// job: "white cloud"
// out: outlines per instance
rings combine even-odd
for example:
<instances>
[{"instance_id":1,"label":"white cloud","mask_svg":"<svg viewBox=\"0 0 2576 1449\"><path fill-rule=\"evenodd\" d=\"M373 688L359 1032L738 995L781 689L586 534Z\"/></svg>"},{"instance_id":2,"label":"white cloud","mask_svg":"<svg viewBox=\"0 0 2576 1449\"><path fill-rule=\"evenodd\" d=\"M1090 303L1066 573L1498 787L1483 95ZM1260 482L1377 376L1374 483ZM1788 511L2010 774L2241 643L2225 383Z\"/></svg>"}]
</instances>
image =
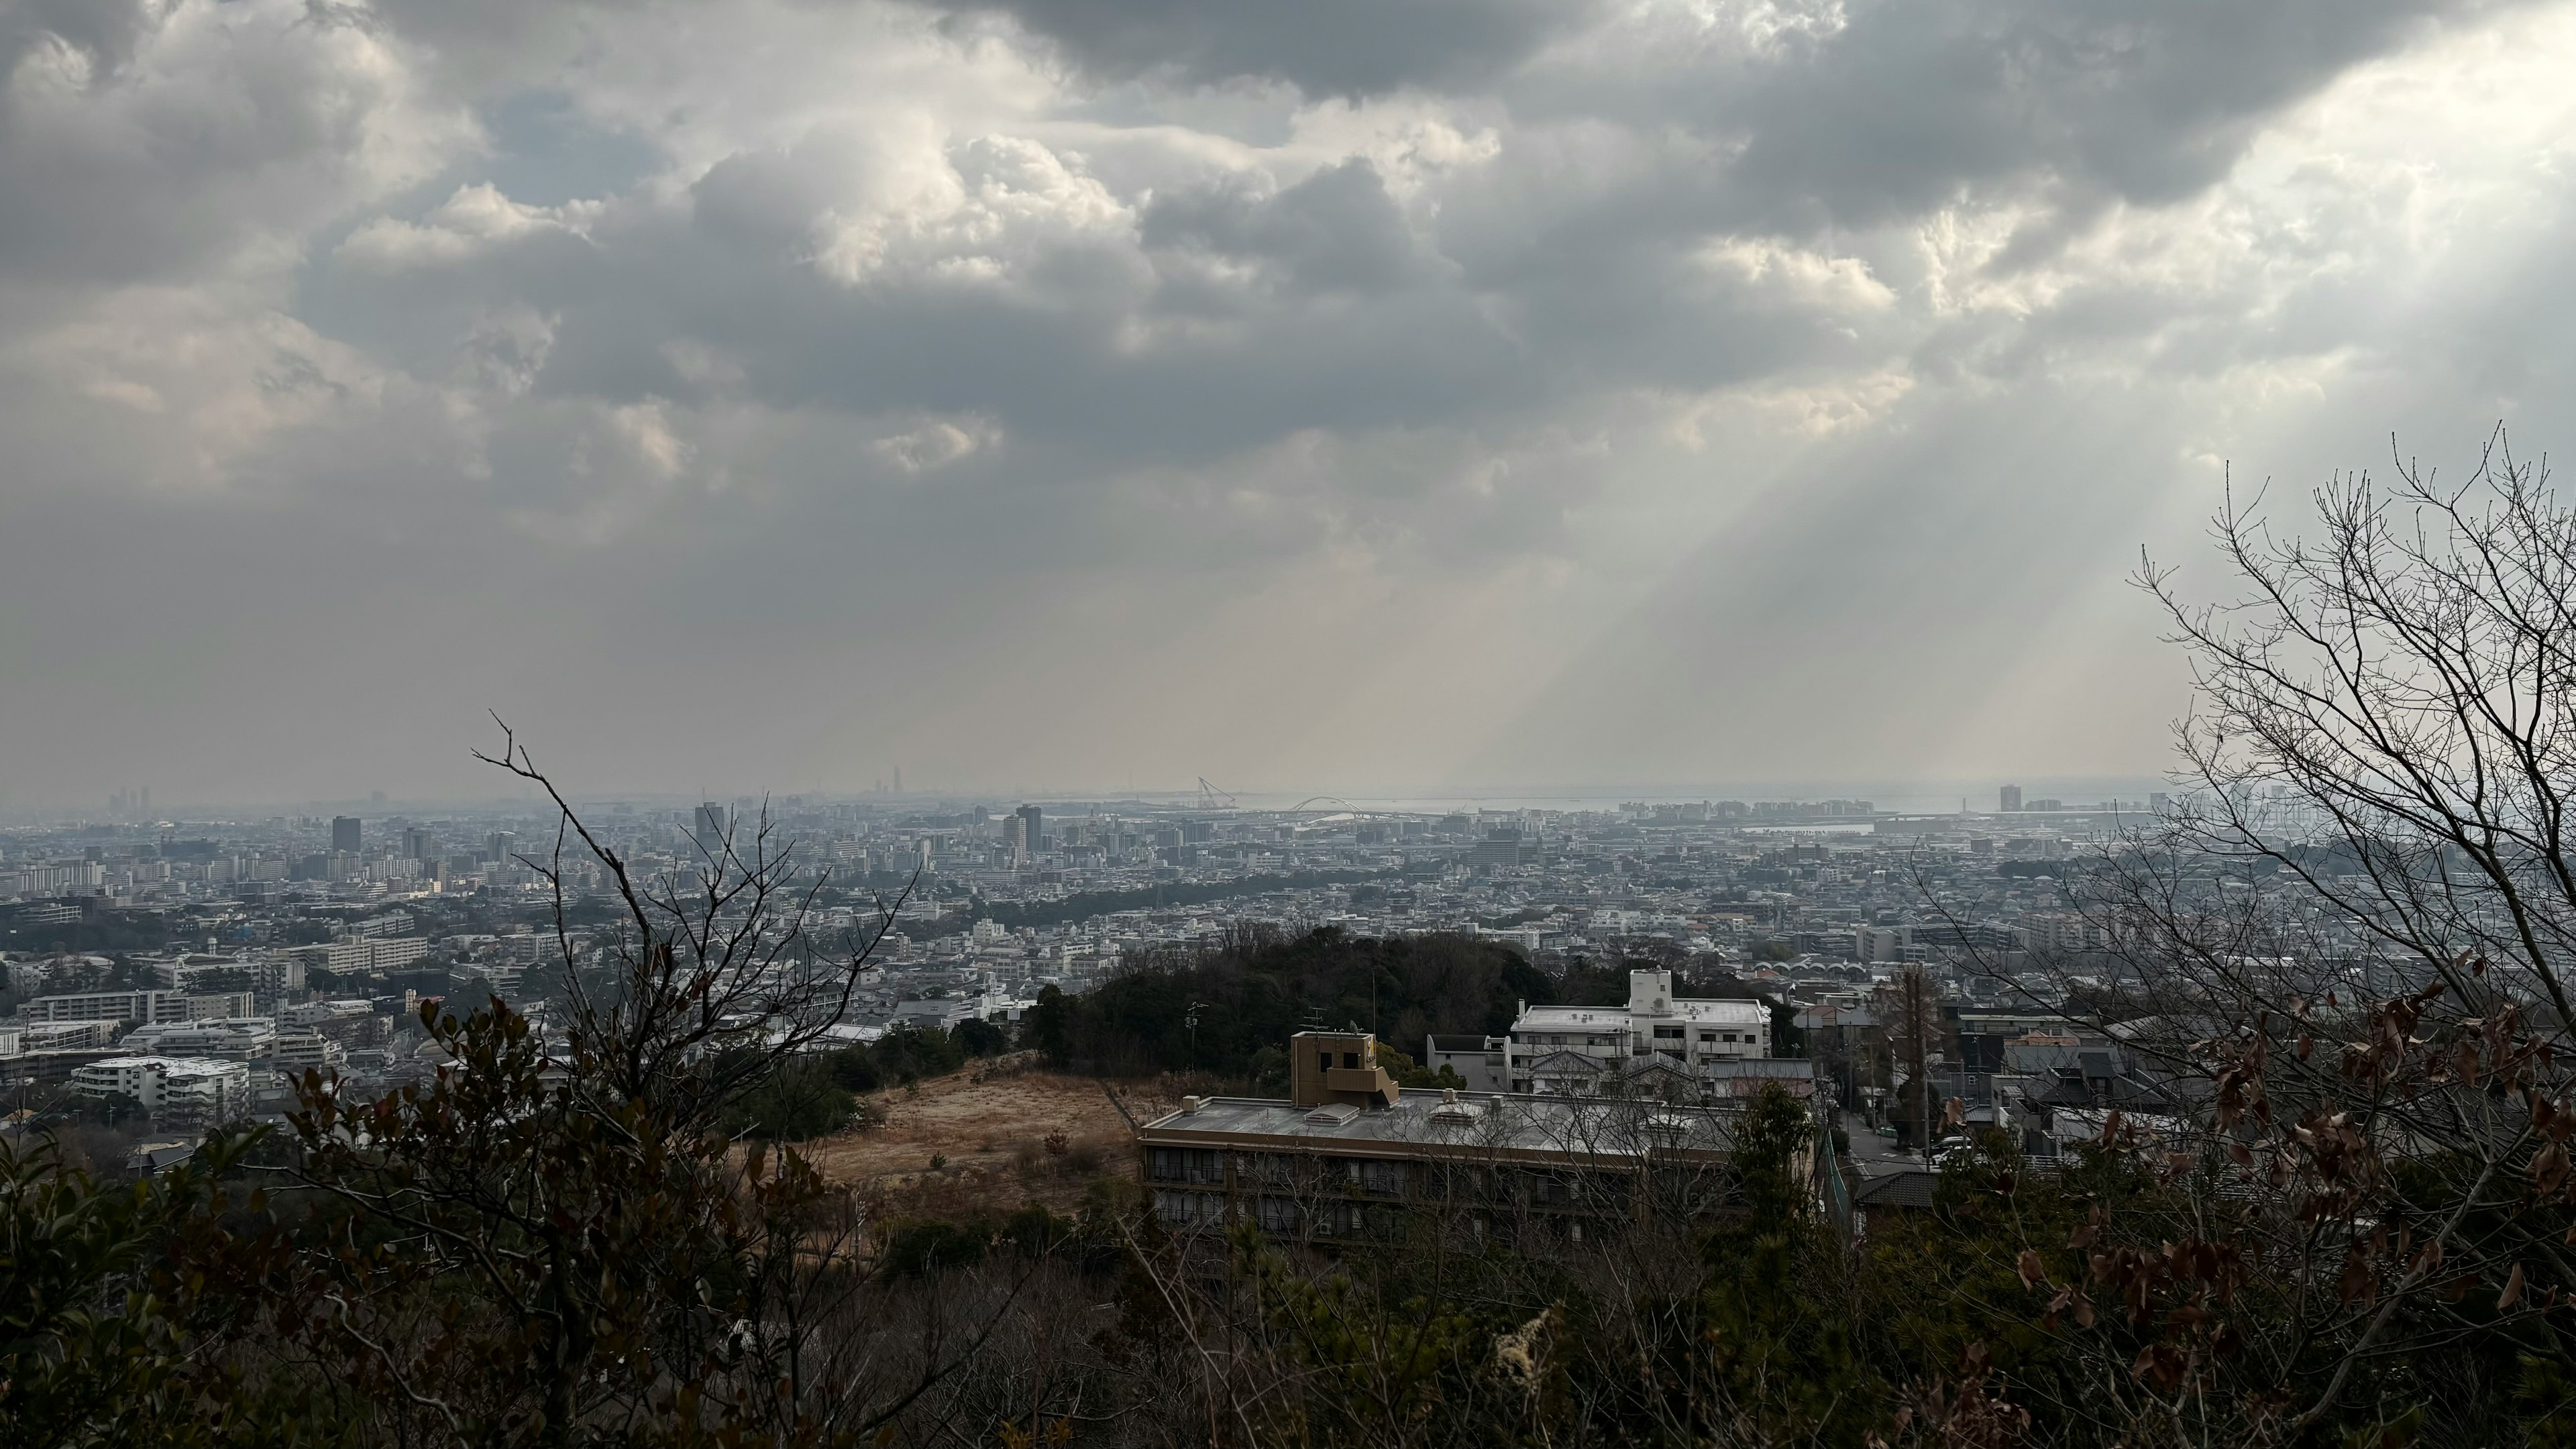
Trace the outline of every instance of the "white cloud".
<instances>
[{"instance_id":1,"label":"white cloud","mask_svg":"<svg viewBox=\"0 0 2576 1449\"><path fill-rule=\"evenodd\" d=\"M988 419L972 416L953 418L920 418L903 431L880 437L871 444L873 452L906 475L936 471L1001 444L1000 430Z\"/></svg>"},{"instance_id":2,"label":"white cloud","mask_svg":"<svg viewBox=\"0 0 2576 1449\"><path fill-rule=\"evenodd\" d=\"M1709 244L1700 254L1704 264L1788 305L1836 313L1878 311L1895 305L1896 295L1873 275L1866 261L1855 257L1826 255L1760 238L1729 237Z\"/></svg>"},{"instance_id":3,"label":"white cloud","mask_svg":"<svg viewBox=\"0 0 2576 1449\"><path fill-rule=\"evenodd\" d=\"M463 186L418 223L382 216L358 228L335 249L337 260L365 270L392 272L459 263L495 246L544 232L581 236L600 210L598 202L577 202L557 207L528 206L513 201L488 182Z\"/></svg>"}]
</instances>

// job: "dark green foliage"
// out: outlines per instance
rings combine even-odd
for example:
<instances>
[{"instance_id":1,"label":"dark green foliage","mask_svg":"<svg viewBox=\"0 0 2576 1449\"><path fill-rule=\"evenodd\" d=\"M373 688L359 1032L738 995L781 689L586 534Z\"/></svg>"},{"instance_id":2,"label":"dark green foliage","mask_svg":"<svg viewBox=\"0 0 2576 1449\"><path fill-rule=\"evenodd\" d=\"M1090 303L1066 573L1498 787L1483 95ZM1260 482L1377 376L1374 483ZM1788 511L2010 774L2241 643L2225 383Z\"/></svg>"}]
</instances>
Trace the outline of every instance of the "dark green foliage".
<instances>
[{"instance_id":1,"label":"dark green foliage","mask_svg":"<svg viewBox=\"0 0 2576 1449\"><path fill-rule=\"evenodd\" d=\"M818 1057L783 1064L729 1106L726 1125L734 1134L774 1141L802 1142L840 1130L852 1121L858 1107L849 1089L840 1084L832 1062Z\"/></svg>"},{"instance_id":2,"label":"dark green foliage","mask_svg":"<svg viewBox=\"0 0 2576 1449\"><path fill-rule=\"evenodd\" d=\"M250 1140L212 1139L193 1162L132 1186L115 1185L64 1163L53 1141L0 1136L0 1441L16 1449L129 1444L195 1445L289 1443L299 1438L283 1391L250 1391L209 1360L209 1350L230 1329L256 1315L258 1305L234 1274L249 1254L223 1223L229 1203L215 1183L241 1166Z\"/></svg>"},{"instance_id":3,"label":"dark green foliage","mask_svg":"<svg viewBox=\"0 0 2576 1449\"><path fill-rule=\"evenodd\" d=\"M951 1038L964 1057L983 1058L999 1055L1010 1048L1010 1035L1000 1027L980 1019L968 1019L951 1029Z\"/></svg>"},{"instance_id":4,"label":"dark green foliage","mask_svg":"<svg viewBox=\"0 0 2576 1449\"><path fill-rule=\"evenodd\" d=\"M1058 987L1051 984L1041 988L1036 1004L1025 1016L1022 1027L1022 1046L1042 1053L1050 1064L1061 1067L1067 1064L1070 1057L1075 1005Z\"/></svg>"},{"instance_id":5,"label":"dark green foliage","mask_svg":"<svg viewBox=\"0 0 2576 1449\"><path fill-rule=\"evenodd\" d=\"M864 1093L877 1090L884 1082L873 1056L864 1045L855 1045L830 1052L825 1060L834 1082L844 1090L853 1093Z\"/></svg>"},{"instance_id":6,"label":"dark green foliage","mask_svg":"<svg viewBox=\"0 0 2576 1449\"><path fill-rule=\"evenodd\" d=\"M1215 952L1150 966L1112 981L1083 997L1042 996L1025 1029L1028 1044L1075 1070L1115 1074L1196 1070L1238 1078L1253 1076L1257 1055L1311 1022L1373 1030L1382 1042L1412 1049L1431 1033L1497 1034L1508 1029L1517 1002L1554 1000L1554 984L1517 954L1493 942L1450 936L1359 940L1329 927L1296 938L1246 931Z\"/></svg>"},{"instance_id":7,"label":"dark green foliage","mask_svg":"<svg viewBox=\"0 0 2576 1449\"><path fill-rule=\"evenodd\" d=\"M820 1056L818 1070L845 1094L861 1094L955 1072L970 1060L998 1055L1010 1049L1011 1037L1001 1026L970 1018L945 1034L931 1029L898 1025L873 1045L846 1046Z\"/></svg>"},{"instance_id":8,"label":"dark green foliage","mask_svg":"<svg viewBox=\"0 0 2576 1449\"><path fill-rule=\"evenodd\" d=\"M1804 1105L1776 1085L1766 1085L1746 1113L1737 1132L1731 1166L1742 1211L1721 1221L1704 1240L1703 1253L1713 1272L1702 1295L1703 1333L1712 1375L1723 1393L1765 1430L1783 1439L1814 1437L1836 1443L1851 1443L1867 1421L1857 1395L1865 1376L1843 1314L1815 1289L1831 1278L1823 1269L1838 1255L1827 1231L1808 1210L1810 1185L1801 1172L1815 1127Z\"/></svg>"},{"instance_id":9,"label":"dark green foliage","mask_svg":"<svg viewBox=\"0 0 2576 1449\"><path fill-rule=\"evenodd\" d=\"M1467 1083L1445 1063L1436 1072L1417 1063L1410 1055L1390 1046L1381 1044L1378 1051L1378 1063L1400 1087L1431 1090L1444 1089L1464 1089ZM1265 1065L1256 1052L1256 1076ZM1284 1058L1278 1067L1284 1076Z\"/></svg>"},{"instance_id":10,"label":"dark green foliage","mask_svg":"<svg viewBox=\"0 0 2576 1449\"><path fill-rule=\"evenodd\" d=\"M941 1270L980 1262L990 1245L994 1234L989 1224L931 1219L899 1221L889 1229L884 1250L886 1268L897 1277L922 1278Z\"/></svg>"},{"instance_id":11,"label":"dark green foliage","mask_svg":"<svg viewBox=\"0 0 2576 1449\"><path fill-rule=\"evenodd\" d=\"M920 1027L897 1026L868 1049L881 1077L900 1084L951 1073L963 1065L967 1053L951 1034Z\"/></svg>"}]
</instances>

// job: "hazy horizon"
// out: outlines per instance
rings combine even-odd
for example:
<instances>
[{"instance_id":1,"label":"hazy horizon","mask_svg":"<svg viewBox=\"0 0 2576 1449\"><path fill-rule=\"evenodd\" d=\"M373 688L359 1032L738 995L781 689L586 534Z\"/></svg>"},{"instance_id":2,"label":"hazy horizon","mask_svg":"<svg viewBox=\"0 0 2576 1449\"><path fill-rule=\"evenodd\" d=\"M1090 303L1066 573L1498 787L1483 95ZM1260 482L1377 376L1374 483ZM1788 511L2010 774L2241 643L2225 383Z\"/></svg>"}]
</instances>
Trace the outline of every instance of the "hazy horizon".
<instances>
[{"instance_id":1,"label":"hazy horizon","mask_svg":"<svg viewBox=\"0 0 2576 1449\"><path fill-rule=\"evenodd\" d=\"M1878 811L1902 813L1993 812L2000 784L2019 784L2028 799L2062 798L2071 809L2113 799L2132 802L2173 787L2162 777L2030 777L1990 782L1791 781L1747 784L1505 785L1479 789L1344 791L1305 790L1233 791L1231 809L1281 812L1304 804L1312 813L1338 808L1406 814L1468 809L1606 810L1631 800L1659 803L1735 800L1819 801L1834 798L1868 799ZM1196 783L1070 789L1040 785L910 786L903 793L806 789L673 791L589 788L567 780L564 787L577 810L621 804L652 810L681 810L702 801L864 800L918 804L1106 803L1132 799L1169 807L1201 796ZM175 820L331 813L385 816L425 811L469 813L524 811L543 807L542 797L531 792L375 798L367 796L188 801L155 798L153 818ZM104 803L0 800L0 819L107 821ZM117 818L133 824L142 818L138 805Z\"/></svg>"}]
</instances>

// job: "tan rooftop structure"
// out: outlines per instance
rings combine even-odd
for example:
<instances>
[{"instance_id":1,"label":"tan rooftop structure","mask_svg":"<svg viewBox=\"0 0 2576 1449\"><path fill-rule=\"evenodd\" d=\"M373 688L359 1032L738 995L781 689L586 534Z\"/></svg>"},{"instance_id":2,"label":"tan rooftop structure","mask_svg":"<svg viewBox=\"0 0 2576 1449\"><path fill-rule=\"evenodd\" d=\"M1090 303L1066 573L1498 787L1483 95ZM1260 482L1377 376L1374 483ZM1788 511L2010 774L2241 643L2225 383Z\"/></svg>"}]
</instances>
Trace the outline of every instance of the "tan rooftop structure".
<instances>
[{"instance_id":1,"label":"tan rooftop structure","mask_svg":"<svg viewBox=\"0 0 2576 1449\"><path fill-rule=\"evenodd\" d=\"M1299 1107L1316 1107L1334 1103L1391 1107L1397 1103L1400 1089L1378 1063L1376 1041L1371 1033L1306 1031L1291 1036L1291 1099Z\"/></svg>"}]
</instances>

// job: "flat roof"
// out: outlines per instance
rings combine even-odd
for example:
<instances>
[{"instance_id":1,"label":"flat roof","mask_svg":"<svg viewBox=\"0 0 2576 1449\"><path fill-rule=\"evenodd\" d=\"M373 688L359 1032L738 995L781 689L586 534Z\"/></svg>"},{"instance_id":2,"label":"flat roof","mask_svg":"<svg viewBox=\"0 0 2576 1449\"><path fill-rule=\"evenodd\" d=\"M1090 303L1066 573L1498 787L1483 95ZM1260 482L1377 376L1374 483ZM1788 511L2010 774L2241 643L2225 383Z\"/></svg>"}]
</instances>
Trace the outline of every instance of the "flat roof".
<instances>
[{"instance_id":1,"label":"flat roof","mask_svg":"<svg viewBox=\"0 0 2576 1449\"><path fill-rule=\"evenodd\" d=\"M1638 1157L1651 1150L1722 1154L1731 1140L1731 1113L1723 1109L1640 1100L1459 1092L1454 1102L1433 1091L1402 1091L1395 1106L1347 1111L1302 1108L1286 1101L1227 1097L1205 1098L1197 1112L1175 1111L1143 1125L1139 1140L1162 1146L1262 1146L1274 1150L1322 1152L1378 1146L1432 1151L1438 1155L1509 1154L1518 1157Z\"/></svg>"},{"instance_id":2,"label":"flat roof","mask_svg":"<svg viewBox=\"0 0 2576 1449\"><path fill-rule=\"evenodd\" d=\"M1631 1019L1625 1008L1543 1007L1529 1008L1514 1021L1514 1028L1564 1029L1578 1027L1606 1028L1611 1027L1623 1029L1629 1025Z\"/></svg>"},{"instance_id":3,"label":"flat roof","mask_svg":"<svg viewBox=\"0 0 2576 1449\"><path fill-rule=\"evenodd\" d=\"M1664 1012L1643 1011L1632 1016L1627 1008L1550 1006L1529 1007L1515 1021L1512 1029L1550 1031L1624 1029L1637 1019L1757 1026L1768 1020L1769 1007L1761 1001L1736 999L1685 999L1669 1001Z\"/></svg>"}]
</instances>

